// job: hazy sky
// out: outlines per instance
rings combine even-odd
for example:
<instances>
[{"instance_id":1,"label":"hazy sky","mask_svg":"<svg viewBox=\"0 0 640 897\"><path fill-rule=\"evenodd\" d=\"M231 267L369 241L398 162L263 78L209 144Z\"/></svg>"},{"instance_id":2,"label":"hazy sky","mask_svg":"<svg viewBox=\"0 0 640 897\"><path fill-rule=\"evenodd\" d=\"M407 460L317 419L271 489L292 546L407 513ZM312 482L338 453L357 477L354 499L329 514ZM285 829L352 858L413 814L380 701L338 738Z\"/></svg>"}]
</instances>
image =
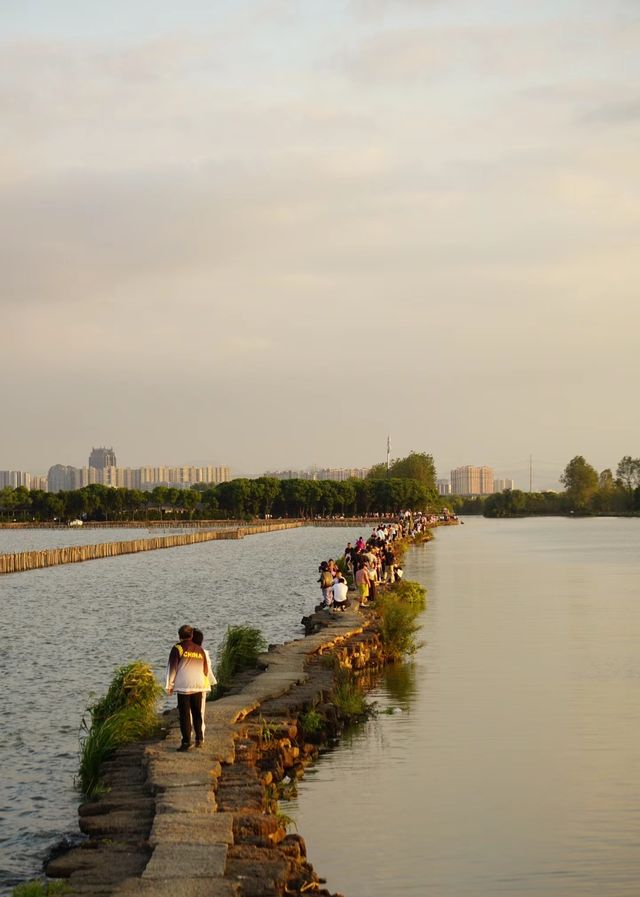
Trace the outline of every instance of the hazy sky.
<instances>
[{"instance_id":1,"label":"hazy sky","mask_svg":"<svg viewBox=\"0 0 640 897\"><path fill-rule=\"evenodd\" d=\"M640 455L638 392L640 381L640 8L635 0L401 0L185 0L3 0L0 9L0 196L2 429L0 467L44 472L53 463L85 465L91 445L114 445L120 464L227 463L235 473L306 465L361 466L384 459L387 432L395 455L430 450L441 475L461 464L488 464L524 485L529 455L533 453L538 486L549 485L572 456L583 453L596 467L614 466L623 454Z\"/></svg>"}]
</instances>

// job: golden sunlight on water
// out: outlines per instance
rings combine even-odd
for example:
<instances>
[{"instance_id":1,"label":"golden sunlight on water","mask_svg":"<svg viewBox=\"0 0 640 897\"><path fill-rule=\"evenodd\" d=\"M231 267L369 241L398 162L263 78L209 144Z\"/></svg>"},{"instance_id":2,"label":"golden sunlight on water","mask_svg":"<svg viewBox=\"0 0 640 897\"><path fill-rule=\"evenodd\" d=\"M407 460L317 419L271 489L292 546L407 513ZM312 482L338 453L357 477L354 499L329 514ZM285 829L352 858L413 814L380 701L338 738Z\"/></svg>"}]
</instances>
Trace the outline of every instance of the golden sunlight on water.
<instances>
[{"instance_id":1,"label":"golden sunlight on water","mask_svg":"<svg viewBox=\"0 0 640 897\"><path fill-rule=\"evenodd\" d=\"M464 527L438 531L435 543L412 551L406 573L429 587L429 605L423 619L424 646L403 672L391 669L375 695L383 712L328 753L302 783L297 800L287 808L307 842L309 857L331 888L352 897L483 897L499 894L541 897L636 897L640 891L640 813L636 802L640 789L640 600L640 520L562 520L488 521L467 519Z\"/></svg>"}]
</instances>

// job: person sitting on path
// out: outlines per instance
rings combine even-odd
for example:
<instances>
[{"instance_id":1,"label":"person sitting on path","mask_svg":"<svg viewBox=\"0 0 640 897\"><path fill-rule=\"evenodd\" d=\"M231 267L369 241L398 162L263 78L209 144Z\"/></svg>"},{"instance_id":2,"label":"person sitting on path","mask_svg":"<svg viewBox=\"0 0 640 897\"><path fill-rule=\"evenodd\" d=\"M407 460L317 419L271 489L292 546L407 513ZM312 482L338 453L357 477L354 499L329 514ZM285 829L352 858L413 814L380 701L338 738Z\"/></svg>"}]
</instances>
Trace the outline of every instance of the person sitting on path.
<instances>
[{"instance_id":1,"label":"person sitting on path","mask_svg":"<svg viewBox=\"0 0 640 897\"><path fill-rule=\"evenodd\" d=\"M203 648L208 667L208 673L203 682L204 687L202 693L202 741L204 741L206 728L205 719L205 713L207 694L211 692L213 686L217 684L216 678L213 672L213 668L210 656L207 649ZM194 627L192 639L195 644L199 646L203 646L204 635L201 630Z\"/></svg>"},{"instance_id":2,"label":"person sitting on path","mask_svg":"<svg viewBox=\"0 0 640 897\"><path fill-rule=\"evenodd\" d=\"M347 598L348 588L346 580L342 574L339 572L333 584L333 597L334 609L344 612L347 605Z\"/></svg>"},{"instance_id":3,"label":"person sitting on path","mask_svg":"<svg viewBox=\"0 0 640 897\"><path fill-rule=\"evenodd\" d=\"M192 729L195 733L195 747L201 747L203 743L202 718L202 697L204 678L208 677L209 667L204 649L192 640L193 628L188 625L182 625L178 632L180 641L171 648L166 673L166 690L169 695L176 691L182 741L178 750L184 752L190 750Z\"/></svg>"}]
</instances>

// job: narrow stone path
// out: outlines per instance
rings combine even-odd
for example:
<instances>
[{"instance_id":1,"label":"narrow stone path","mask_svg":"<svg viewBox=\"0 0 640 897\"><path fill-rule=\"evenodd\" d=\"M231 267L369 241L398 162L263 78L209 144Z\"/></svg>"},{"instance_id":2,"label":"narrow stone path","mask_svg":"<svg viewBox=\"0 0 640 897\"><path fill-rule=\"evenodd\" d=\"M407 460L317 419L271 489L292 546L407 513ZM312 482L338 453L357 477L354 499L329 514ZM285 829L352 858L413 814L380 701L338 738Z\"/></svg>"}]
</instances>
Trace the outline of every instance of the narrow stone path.
<instances>
[{"instance_id":1,"label":"narrow stone path","mask_svg":"<svg viewBox=\"0 0 640 897\"><path fill-rule=\"evenodd\" d=\"M180 734L176 711L165 716L166 738L153 744L131 746L118 752L106 769L107 795L80 808L80 829L91 837L87 843L51 861L46 872L51 876L68 878L74 894L90 897L246 897L283 893L292 872L291 864L306 865L303 840L288 834L275 852L277 820L265 813L264 781L254 755L255 742L246 736L249 728L255 728L255 711L268 705L274 715L288 716L286 694L297 692L295 702L301 705L326 687L331 675L309 684L308 660L313 656L354 640L369 626L369 618L352 605L343 615L324 612L319 615L321 630L264 653L259 660L264 671L250 680L239 692L207 704L205 749L179 754Z\"/></svg>"}]
</instances>

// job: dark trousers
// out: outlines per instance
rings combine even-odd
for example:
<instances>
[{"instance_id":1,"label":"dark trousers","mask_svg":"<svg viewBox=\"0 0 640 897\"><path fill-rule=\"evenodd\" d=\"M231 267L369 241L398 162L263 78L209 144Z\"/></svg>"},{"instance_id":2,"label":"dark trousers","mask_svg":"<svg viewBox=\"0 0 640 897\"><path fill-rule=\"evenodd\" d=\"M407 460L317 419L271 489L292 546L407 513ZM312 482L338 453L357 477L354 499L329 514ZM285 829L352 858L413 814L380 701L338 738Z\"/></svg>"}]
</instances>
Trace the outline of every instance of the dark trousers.
<instances>
[{"instance_id":1,"label":"dark trousers","mask_svg":"<svg viewBox=\"0 0 640 897\"><path fill-rule=\"evenodd\" d=\"M202 741L202 692L195 692L190 694L177 693L177 700L182 740L182 745L189 745L191 741L192 721L196 742Z\"/></svg>"}]
</instances>

